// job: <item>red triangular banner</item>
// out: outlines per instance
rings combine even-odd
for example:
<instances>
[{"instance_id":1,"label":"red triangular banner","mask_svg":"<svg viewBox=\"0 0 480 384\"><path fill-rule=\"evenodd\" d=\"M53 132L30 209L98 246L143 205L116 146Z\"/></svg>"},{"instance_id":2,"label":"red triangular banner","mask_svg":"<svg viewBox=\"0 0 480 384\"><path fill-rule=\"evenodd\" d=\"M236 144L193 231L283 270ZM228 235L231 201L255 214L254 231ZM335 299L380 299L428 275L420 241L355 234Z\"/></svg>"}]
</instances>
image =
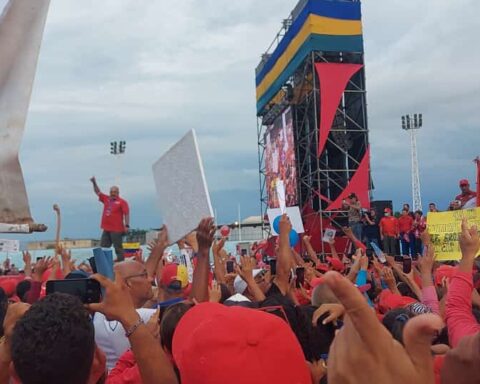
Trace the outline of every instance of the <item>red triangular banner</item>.
<instances>
[{"instance_id":1,"label":"red triangular banner","mask_svg":"<svg viewBox=\"0 0 480 384\"><path fill-rule=\"evenodd\" d=\"M324 148L333 123L334 118L343 93L351 77L364 66L360 64L321 63L315 63L316 71L319 78L320 88L320 112L321 110L319 133L318 156L320 156Z\"/></svg>"},{"instance_id":2,"label":"red triangular banner","mask_svg":"<svg viewBox=\"0 0 480 384\"><path fill-rule=\"evenodd\" d=\"M362 205L362 208L370 208L370 199L369 195L370 185L369 171L370 159L369 148L368 148L354 175L347 186L344 190L333 203L328 206L327 211L338 209L342 206L342 200L346 199L351 193L355 193L358 197L359 200Z\"/></svg>"}]
</instances>

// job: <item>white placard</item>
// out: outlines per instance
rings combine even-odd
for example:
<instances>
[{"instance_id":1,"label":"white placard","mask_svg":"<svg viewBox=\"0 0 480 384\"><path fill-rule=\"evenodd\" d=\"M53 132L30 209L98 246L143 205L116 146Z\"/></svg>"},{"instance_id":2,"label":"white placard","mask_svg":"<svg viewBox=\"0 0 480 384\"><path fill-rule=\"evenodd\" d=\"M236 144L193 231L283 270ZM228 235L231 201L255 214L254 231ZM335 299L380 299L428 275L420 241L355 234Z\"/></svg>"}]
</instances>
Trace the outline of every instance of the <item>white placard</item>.
<instances>
[{"instance_id":1,"label":"white placard","mask_svg":"<svg viewBox=\"0 0 480 384\"><path fill-rule=\"evenodd\" d=\"M286 205L285 188L284 183L283 181L278 179L276 182L276 191L279 203L281 213L283 214L286 213Z\"/></svg>"},{"instance_id":2,"label":"white placard","mask_svg":"<svg viewBox=\"0 0 480 384\"><path fill-rule=\"evenodd\" d=\"M301 215L300 210L298 206L292 207L286 207L286 213L288 216L292 225L292 227L296 232L300 234L305 232ZM276 236L280 235L273 229L273 224L276 217L282 215L281 208L275 208L273 209L268 209L267 212L272 233L272 235Z\"/></svg>"},{"instance_id":3,"label":"white placard","mask_svg":"<svg viewBox=\"0 0 480 384\"><path fill-rule=\"evenodd\" d=\"M331 228L326 228L322 240L324 242L329 243L334 239L336 234L336 230Z\"/></svg>"},{"instance_id":4,"label":"white placard","mask_svg":"<svg viewBox=\"0 0 480 384\"><path fill-rule=\"evenodd\" d=\"M194 130L191 130L153 165L153 172L157 193L157 198L164 224L167 226L170 240L172 244L176 242L195 230L202 218L213 216L213 212L201 158Z\"/></svg>"},{"instance_id":5,"label":"white placard","mask_svg":"<svg viewBox=\"0 0 480 384\"><path fill-rule=\"evenodd\" d=\"M20 245L18 240L0 239L0 252L19 252L20 249Z\"/></svg>"}]
</instances>

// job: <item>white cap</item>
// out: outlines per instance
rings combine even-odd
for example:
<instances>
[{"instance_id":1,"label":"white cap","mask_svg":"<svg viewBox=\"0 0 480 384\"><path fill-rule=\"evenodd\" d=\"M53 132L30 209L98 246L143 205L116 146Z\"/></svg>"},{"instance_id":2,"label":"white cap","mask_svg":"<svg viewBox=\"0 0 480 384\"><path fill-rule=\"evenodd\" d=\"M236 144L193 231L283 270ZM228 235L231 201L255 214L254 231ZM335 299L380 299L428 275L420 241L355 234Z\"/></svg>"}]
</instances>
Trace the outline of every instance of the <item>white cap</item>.
<instances>
[{"instance_id":1,"label":"white cap","mask_svg":"<svg viewBox=\"0 0 480 384\"><path fill-rule=\"evenodd\" d=\"M234 289L235 293L243 294L247 288L247 284L241 277L237 275L234 281ZM258 274L262 272L262 269L254 269L253 272L253 277L255 278Z\"/></svg>"},{"instance_id":2,"label":"white cap","mask_svg":"<svg viewBox=\"0 0 480 384\"><path fill-rule=\"evenodd\" d=\"M252 302L248 298L241 294L238 294L238 293L230 297L226 300L224 301L235 302Z\"/></svg>"}]
</instances>

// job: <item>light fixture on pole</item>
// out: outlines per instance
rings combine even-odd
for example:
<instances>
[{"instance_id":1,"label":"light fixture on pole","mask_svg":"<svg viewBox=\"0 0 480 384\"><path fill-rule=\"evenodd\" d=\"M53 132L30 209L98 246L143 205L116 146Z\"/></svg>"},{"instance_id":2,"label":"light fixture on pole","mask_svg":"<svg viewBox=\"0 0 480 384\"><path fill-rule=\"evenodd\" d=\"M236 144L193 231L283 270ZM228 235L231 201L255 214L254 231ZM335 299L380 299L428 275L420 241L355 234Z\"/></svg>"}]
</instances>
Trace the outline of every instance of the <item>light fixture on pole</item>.
<instances>
[{"instance_id":1,"label":"light fixture on pole","mask_svg":"<svg viewBox=\"0 0 480 384\"><path fill-rule=\"evenodd\" d=\"M117 160L117 174L115 178L115 184L118 185L122 168L120 161L120 155L121 155L125 154L126 148L126 141L121 140L123 141L116 141L110 142L110 154L114 155Z\"/></svg>"},{"instance_id":2,"label":"light fixture on pole","mask_svg":"<svg viewBox=\"0 0 480 384\"><path fill-rule=\"evenodd\" d=\"M412 178L412 190L413 208L415 211L422 210L421 193L419 170L417 151L416 133L423 125L423 114L415 114L413 115L406 115L401 117L402 125L402 129L410 132L411 144L411 160L412 172L411 170Z\"/></svg>"}]
</instances>

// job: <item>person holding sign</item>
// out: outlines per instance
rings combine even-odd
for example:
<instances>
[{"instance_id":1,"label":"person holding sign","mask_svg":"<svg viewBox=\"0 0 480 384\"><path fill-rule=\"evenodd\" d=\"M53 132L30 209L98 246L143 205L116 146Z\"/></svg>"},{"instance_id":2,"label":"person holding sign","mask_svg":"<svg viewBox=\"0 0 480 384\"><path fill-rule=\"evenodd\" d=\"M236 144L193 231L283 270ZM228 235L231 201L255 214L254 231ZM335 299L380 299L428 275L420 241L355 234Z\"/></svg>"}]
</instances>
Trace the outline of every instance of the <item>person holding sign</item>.
<instances>
[{"instance_id":1,"label":"person holding sign","mask_svg":"<svg viewBox=\"0 0 480 384\"><path fill-rule=\"evenodd\" d=\"M123 237L130 227L129 224L129 207L127 201L119 197L119 189L116 185L111 187L109 196L102 193L97 184L95 176L90 179L93 185L94 192L98 196L99 200L104 206L101 223L101 227L103 231L100 246L103 248L110 248L113 244L117 258L117 261L124 261L124 253L122 241Z\"/></svg>"}]
</instances>

